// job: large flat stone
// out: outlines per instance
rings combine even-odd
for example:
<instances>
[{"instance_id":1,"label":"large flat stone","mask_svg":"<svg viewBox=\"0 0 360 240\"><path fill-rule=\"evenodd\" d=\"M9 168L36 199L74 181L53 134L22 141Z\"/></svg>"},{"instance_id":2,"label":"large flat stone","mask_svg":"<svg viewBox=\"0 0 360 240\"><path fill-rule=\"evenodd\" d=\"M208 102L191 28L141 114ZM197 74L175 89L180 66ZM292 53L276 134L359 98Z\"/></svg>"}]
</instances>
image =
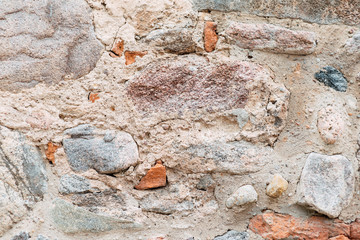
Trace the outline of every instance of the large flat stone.
<instances>
[{"instance_id":1,"label":"large flat stone","mask_svg":"<svg viewBox=\"0 0 360 240\"><path fill-rule=\"evenodd\" d=\"M298 204L304 205L318 212L326 215L331 218L335 218L339 216L343 208L347 206L352 199L354 191L354 185L355 179L354 172L351 161L344 157L345 156L337 155L329 156L316 153L311 153L308 157L306 163L302 172L300 182L297 191L299 195Z\"/></svg>"},{"instance_id":2,"label":"large flat stone","mask_svg":"<svg viewBox=\"0 0 360 240\"><path fill-rule=\"evenodd\" d=\"M63 145L71 167L75 171L85 171L89 169L94 169L100 173L116 173L135 165L138 161L138 151L137 146L131 135L125 132L117 131L106 131L104 132L98 131L93 127L89 125L80 125L72 129L66 131L64 132L72 137L63 140Z\"/></svg>"},{"instance_id":3,"label":"large flat stone","mask_svg":"<svg viewBox=\"0 0 360 240\"><path fill-rule=\"evenodd\" d=\"M204 57L193 55L189 55L156 61L150 64L131 80L127 87L127 94L137 109L145 116L159 116L159 112L168 118L173 118L183 114L194 115L201 113L214 113L229 110L244 110L248 113L246 118L247 124L242 124L242 134L244 138L253 141L274 142L286 123L289 92L284 86L273 81L273 73L265 67L254 63L230 59L226 60L220 60L214 64Z\"/></svg>"},{"instance_id":4,"label":"large flat stone","mask_svg":"<svg viewBox=\"0 0 360 240\"><path fill-rule=\"evenodd\" d=\"M122 219L115 218L103 215L99 215L88 211L82 208L74 206L72 204L60 199L54 200L52 209L50 211L50 215L55 227L61 231L68 233L91 232L102 232L109 231L114 229L137 228L141 225L130 220Z\"/></svg>"},{"instance_id":5,"label":"large flat stone","mask_svg":"<svg viewBox=\"0 0 360 240\"><path fill-rule=\"evenodd\" d=\"M282 18L292 18L301 19L305 21L324 24L337 23L342 23L354 25L358 24L360 20L360 12L358 7L360 4L359 0L346 1L338 0L333 1L329 0L322 1L304 0L284 0L280 1L274 0L253 0L249 1L243 0L192 0L193 6L197 11L211 10L224 11L229 12L234 11L258 15L259 16L268 16Z\"/></svg>"},{"instance_id":6,"label":"large flat stone","mask_svg":"<svg viewBox=\"0 0 360 240\"><path fill-rule=\"evenodd\" d=\"M0 236L15 223L21 220L34 205L38 201L42 200L43 196L47 190L47 176L44 162L39 149L34 146L27 143L25 137L20 133L9 129L5 127L0 126L0 214L1 218L0 225Z\"/></svg>"},{"instance_id":7,"label":"large flat stone","mask_svg":"<svg viewBox=\"0 0 360 240\"><path fill-rule=\"evenodd\" d=\"M0 89L7 90L14 90L26 87L31 87L40 82L51 83L57 83L67 75L77 78L86 74L94 68L101 54L103 47L96 37L94 31L92 22L91 9L84 0L61 0L31 1L16 0L12 1L0 0Z\"/></svg>"},{"instance_id":8,"label":"large flat stone","mask_svg":"<svg viewBox=\"0 0 360 240\"><path fill-rule=\"evenodd\" d=\"M270 24L257 24L241 23L235 22L230 25L226 32L229 38L239 47L247 49L254 49L278 53L288 54L307 55L312 53L315 51L316 43L315 33L306 31L296 31Z\"/></svg>"}]
</instances>

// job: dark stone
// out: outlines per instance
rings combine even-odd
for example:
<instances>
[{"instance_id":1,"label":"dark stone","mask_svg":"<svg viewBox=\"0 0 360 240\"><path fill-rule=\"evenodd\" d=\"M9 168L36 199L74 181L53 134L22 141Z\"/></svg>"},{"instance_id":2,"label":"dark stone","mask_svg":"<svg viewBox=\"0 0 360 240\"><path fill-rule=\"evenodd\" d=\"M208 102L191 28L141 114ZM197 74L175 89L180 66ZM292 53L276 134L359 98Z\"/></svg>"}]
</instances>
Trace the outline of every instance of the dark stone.
<instances>
[{"instance_id":1,"label":"dark stone","mask_svg":"<svg viewBox=\"0 0 360 240\"><path fill-rule=\"evenodd\" d=\"M20 232L19 234L11 238L11 240L27 240L31 237L30 236L28 233L24 232Z\"/></svg>"},{"instance_id":2,"label":"dark stone","mask_svg":"<svg viewBox=\"0 0 360 240\"><path fill-rule=\"evenodd\" d=\"M72 174L70 175L66 174L61 177L60 182L59 192L63 194L80 193L86 192L90 190L91 189L90 182L85 178L84 177Z\"/></svg>"},{"instance_id":3,"label":"dark stone","mask_svg":"<svg viewBox=\"0 0 360 240\"><path fill-rule=\"evenodd\" d=\"M318 71L320 72L315 73L315 78L319 81L332 88L338 91L342 92L346 92L347 88L347 81L346 79L341 72L333 67L329 66L323 68L323 70Z\"/></svg>"},{"instance_id":4,"label":"dark stone","mask_svg":"<svg viewBox=\"0 0 360 240\"><path fill-rule=\"evenodd\" d=\"M283 18L290 18L301 19L305 21L324 24L338 23L339 22L352 25L358 24L360 20L360 9L359 11L360 0L350 0L346 1L338 0L325 0L321 1L305 0L284 0L280 1L276 0L249 0L251 1L243 0L192 0L194 9L200 11L211 10L224 11L226 12L235 11L263 16Z\"/></svg>"},{"instance_id":5,"label":"dark stone","mask_svg":"<svg viewBox=\"0 0 360 240\"><path fill-rule=\"evenodd\" d=\"M234 230L230 230L223 235L215 237L214 240L249 240L250 238L249 234L245 232L239 232Z\"/></svg>"},{"instance_id":6,"label":"dark stone","mask_svg":"<svg viewBox=\"0 0 360 240\"><path fill-rule=\"evenodd\" d=\"M214 181L210 175L206 175L201 178L196 186L197 189L200 190L207 191L210 187L214 186L215 181Z\"/></svg>"}]
</instances>

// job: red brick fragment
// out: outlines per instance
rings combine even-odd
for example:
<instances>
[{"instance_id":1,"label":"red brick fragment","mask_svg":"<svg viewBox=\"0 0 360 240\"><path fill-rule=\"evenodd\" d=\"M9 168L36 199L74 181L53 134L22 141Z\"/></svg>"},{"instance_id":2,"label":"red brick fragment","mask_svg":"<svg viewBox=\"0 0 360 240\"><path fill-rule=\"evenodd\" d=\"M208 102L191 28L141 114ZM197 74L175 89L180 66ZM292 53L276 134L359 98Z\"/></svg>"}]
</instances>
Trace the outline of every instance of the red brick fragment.
<instances>
[{"instance_id":1,"label":"red brick fragment","mask_svg":"<svg viewBox=\"0 0 360 240\"><path fill-rule=\"evenodd\" d=\"M357 219L355 222L351 223L350 228L350 235L351 239L360 239L360 219Z\"/></svg>"},{"instance_id":2,"label":"red brick fragment","mask_svg":"<svg viewBox=\"0 0 360 240\"><path fill-rule=\"evenodd\" d=\"M217 41L218 41L218 37L216 33L217 24L214 22L207 22L205 23L204 34L204 47L206 52L211 52L215 50Z\"/></svg>"},{"instance_id":3,"label":"red brick fragment","mask_svg":"<svg viewBox=\"0 0 360 240\"><path fill-rule=\"evenodd\" d=\"M156 188L166 186L166 170L165 166L163 166L161 161L157 161L156 165L150 169L146 175L142 178L139 184L135 186L136 189L141 190Z\"/></svg>"},{"instance_id":4,"label":"red brick fragment","mask_svg":"<svg viewBox=\"0 0 360 240\"><path fill-rule=\"evenodd\" d=\"M349 240L349 238L347 238L347 237L343 235L338 235L340 236L333 237L328 239L331 240Z\"/></svg>"},{"instance_id":5,"label":"red brick fragment","mask_svg":"<svg viewBox=\"0 0 360 240\"><path fill-rule=\"evenodd\" d=\"M311 217L307 219L296 218L290 215L282 214L278 214L271 212L266 212L256 216L250 220L249 229L266 239L272 240L288 238L297 238L305 240L327 240L330 238L342 235L345 237L350 237L350 226L339 220L333 220L323 217Z\"/></svg>"},{"instance_id":6,"label":"red brick fragment","mask_svg":"<svg viewBox=\"0 0 360 240\"><path fill-rule=\"evenodd\" d=\"M55 164L55 157L54 155L57 150L60 146L58 145L56 145L51 142L49 142L48 145L48 147L46 151L45 152L46 156L50 163Z\"/></svg>"},{"instance_id":7,"label":"red brick fragment","mask_svg":"<svg viewBox=\"0 0 360 240\"><path fill-rule=\"evenodd\" d=\"M129 65L134 63L136 60L136 58L137 56L142 58L144 56L147 54L147 51L125 51L125 65Z\"/></svg>"},{"instance_id":8,"label":"red brick fragment","mask_svg":"<svg viewBox=\"0 0 360 240\"><path fill-rule=\"evenodd\" d=\"M120 39L120 40L116 42L111 50L110 55L110 56L115 57L121 57L124 50L124 41Z\"/></svg>"}]
</instances>

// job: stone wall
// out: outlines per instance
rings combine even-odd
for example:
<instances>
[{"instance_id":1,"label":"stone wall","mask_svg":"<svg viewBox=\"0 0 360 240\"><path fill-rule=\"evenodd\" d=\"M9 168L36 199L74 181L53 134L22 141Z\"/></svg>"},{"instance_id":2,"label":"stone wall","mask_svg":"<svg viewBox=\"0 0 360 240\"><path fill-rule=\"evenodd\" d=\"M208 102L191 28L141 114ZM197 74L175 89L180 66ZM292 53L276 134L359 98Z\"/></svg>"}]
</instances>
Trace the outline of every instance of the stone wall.
<instances>
[{"instance_id":1,"label":"stone wall","mask_svg":"<svg viewBox=\"0 0 360 240\"><path fill-rule=\"evenodd\" d=\"M0 0L0 238L7 240L54 240L137 239L152 240L321 239L360 239L359 138L358 127L360 116L357 103L360 83L360 0L313 1L305 0L266 1L262 0L50 0Z\"/></svg>"}]
</instances>

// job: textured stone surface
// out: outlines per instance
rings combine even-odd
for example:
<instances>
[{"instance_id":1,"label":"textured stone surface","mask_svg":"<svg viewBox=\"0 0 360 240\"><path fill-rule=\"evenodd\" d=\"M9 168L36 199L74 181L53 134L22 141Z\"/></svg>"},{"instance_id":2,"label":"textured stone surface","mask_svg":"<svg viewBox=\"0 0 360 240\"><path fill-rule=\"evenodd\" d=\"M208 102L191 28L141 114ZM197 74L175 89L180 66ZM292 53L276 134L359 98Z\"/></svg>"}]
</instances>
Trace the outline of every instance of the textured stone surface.
<instances>
[{"instance_id":1,"label":"textured stone surface","mask_svg":"<svg viewBox=\"0 0 360 240\"><path fill-rule=\"evenodd\" d=\"M217 26L215 22L207 22L205 23L204 32L204 47L205 51L210 52L214 51L215 50L217 41L218 41L218 37L216 31Z\"/></svg>"},{"instance_id":2,"label":"textured stone surface","mask_svg":"<svg viewBox=\"0 0 360 240\"><path fill-rule=\"evenodd\" d=\"M131 166L135 166L138 161L138 153L137 146L131 135L125 132L105 131L107 132L96 132L95 128L90 125L80 125L64 132L66 134L71 135L71 138L63 140L63 145L72 169L75 171L85 171L92 168L101 173L114 173L125 170Z\"/></svg>"},{"instance_id":3,"label":"textured stone surface","mask_svg":"<svg viewBox=\"0 0 360 240\"><path fill-rule=\"evenodd\" d=\"M190 201L176 202L178 201L172 200L161 200L157 198L158 197L152 195L152 196L147 197L140 201L140 206L143 211L152 212L167 215L173 214L177 212L192 211L194 208L194 203Z\"/></svg>"},{"instance_id":4,"label":"textured stone surface","mask_svg":"<svg viewBox=\"0 0 360 240\"><path fill-rule=\"evenodd\" d=\"M226 207L228 208L232 208L235 206L242 206L247 204L256 202L258 197L258 195L255 189L250 185L246 185L241 187L230 196L226 201Z\"/></svg>"},{"instance_id":5,"label":"textured stone surface","mask_svg":"<svg viewBox=\"0 0 360 240\"><path fill-rule=\"evenodd\" d=\"M281 196L287 189L288 187L288 183L281 175L277 174L275 174L273 178L269 184L266 189L266 193L268 196L276 198Z\"/></svg>"},{"instance_id":6,"label":"textured stone surface","mask_svg":"<svg viewBox=\"0 0 360 240\"><path fill-rule=\"evenodd\" d=\"M242 108L251 113L249 124L244 128L241 134L247 139L253 141L263 141L271 143L275 141L279 133L284 127L286 122L289 93L284 86L273 82L271 72L260 65L248 62L236 61L220 61L216 64L207 61L206 58L193 55L189 55L158 61L150 64L129 82L127 93L138 109L145 114L163 112L177 114L202 111L209 112Z\"/></svg>"},{"instance_id":7,"label":"textured stone surface","mask_svg":"<svg viewBox=\"0 0 360 240\"><path fill-rule=\"evenodd\" d=\"M341 72L333 67L329 66L328 66L326 67L325 67L321 70L319 72L315 73L315 77L318 81L323 83L327 86L331 87L337 91L344 92L346 92L347 88L347 81L346 79Z\"/></svg>"},{"instance_id":8,"label":"textured stone surface","mask_svg":"<svg viewBox=\"0 0 360 240\"><path fill-rule=\"evenodd\" d=\"M254 232L262 236L263 238L271 240L286 239L322 240L327 240L331 237L335 237L341 235L350 236L350 227L346 224L338 220L332 220L322 217L313 217L306 219L297 218L290 215L278 214L271 212L266 212L256 216L250 220L249 229Z\"/></svg>"},{"instance_id":9,"label":"textured stone surface","mask_svg":"<svg viewBox=\"0 0 360 240\"><path fill-rule=\"evenodd\" d=\"M350 229L350 233L351 239L360 239L360 223L359 219L355 219L357 220L352 223L351 222Z\"/></svg>"},{"instance_id":10,"label":"textured stone surface","mask_svg":"<svg viewBox=\"0 0 360 240\"><path fill-rule=\"evenodd\" d=\"M331 218L335 218L339 216L343 208L349 204L353 196L354 188L354 171L351 162L346 158L344 156L338 155L329 156L316 153L311 153L307 158L306 163L302 172L300 182L297 191L299 195L298 203L306 206L317 211L318 212L326 215Z\"/></svg>"},{"instance_id":11,"label":"textured stone surface","mask_svg":"<svg viewBox=\"0 0 360 240\"><path fill-rule=\"evenodd\" d=\"M1 126L0 127L0 214L1 218L0 225L0 236L15 223L21 220L36 202L40 201L47 190L47 176L44 163L39 149L32 145L27 144L24 136L20 133Z\"/></svg>"},{"instance_id":12,"label":"textured stone surface","mask_svg":"<svg viewBox=\"0 0 360 240\"><path fill-rule=\"evenodd\" d=\"M205 175L204 177L200 178L199 182L197 183L196 188L199 190L207 191L208 189L213 187L215 186L215 182L212 178L211 175Z\"/></svg>"},{"instance_id":13,"label":"textured stone surface","mask_svg":"<svg viewBox=\"0 0 360 240\"><path fill-rule=\"evenodd\" d=\"M323 23L327 24L331 23L342 22L357 25L360 19L360 10L356 7L360 4L359 0L345 1L338 0L332 1L319 1L315 2L311 0L294 0L296 1L288 0L281 1L273 0L268 1L258 0L249 1L237 0L192 0L195 9L200 11L207 10L214 10L230 12L231 11L236 11L264 16L270 16L282 18L298 18L306 21L318 23Z\"/></svg>"},{"instance_id":14,"label":"textured stone surface","mask_svg":"<svg viewBox=\"0 0 360 240\"><path fill-rule=\"evenodd\" d=\"M30 235L26 232L21 232L15 236L10 239L12 240L26 240L30 239Z\"/></svg>"},{"instance_id":15,"label":"textured stone surface","mask_svg":"<svg viewBox=\"0 0 360 240\"><path fill-rule=\"evenodd\" d=\"M360 57L360 32L358 32L354 34L352 38L348 39L345 46L347 50L347 52L351 54L355 54Z\"/></svg>"},{"instance_id":16,"label":"textured stone surface","mask_svg":"<svg viewBox=\"0 0 360 240\"><path fill-rule=\"evenodd\" d=\"M184 153L189 156L188 165L182 167L186 168L188 166L190 172L194 166L201 164L206 170L206 172L215 172L235 174L245 174L260 171L269 161L270 148L265 147L263 148L259 148L251 144L244 142L233 142L225 143L216 141L208 144L192 145L183 151L178 152L184 157Z\"/></svg>"},{"instance_id":17,"label":"textured stone surface","mask_svg":"<svg viewBox=\"0 0 360 240\"><path fill-rule=\"evenodd\" d=\"M341 113L340 113L333 108L331 107L327 107L322 109L318 112L318 116L317 127L321 137L327 144L333 144L344 134L346 126L345 122Z\"/></svg>"},{"instance_id":18,"label":"textured stone surface","mask_svg":"<svg viewBox=\"0 0 360 240\"><path fill-rule=\"evenodd\" d=\"M60 179L60 181L59 192L63 194L80 193L86 192L90 190L91 189L90 184L90 182L85 178L84 177L72 174L70 175L66 174L68 175L63 175Z\"/></svg>"},{"instance_id":19,"label":"textured stone surface","mask_svg":"<svg viewBox=\"0 0 360 240\"><path fill-rule=\"evenodd\" d=\"M313 53L315 50L316 44L315 33L303 31L295 31L274 25L268 24L259 24L237 23L232 23L226 31L226 33L235 44L241 48L263 50L278 53L292 54L305 55Z\"/></svg>"},{"instance_id":20,"label":"textured stone surface","mask_svg":"<svg viewBox=\"0 0 360 240\"><path fill-rule=\"evenodd\" d=\"M163 29L155 30L151 32L146 36L145 41L152 46L156 47L157 50L162 50L166 52L179 54L183 54L195 52L195 48L196 44L193 38L193 34L194 30L185 28L178 28L174 29Z\"/></svg>"},{"instance_id":21,"label":"textured stone surface","mask_svg":"<svg viewBox=\"0 0 360 240\"><path fill-rule=\"evenodd\" d=\"M250 240L250 237L248 233L244 232L240 232L233 230L231 230L220 236L215 237L214 240Z\"/></svg>"},{"instance_id":22,"label":"textured stone surface","mask_svg":"<svg viewBox=\"0 0 360 240\"><path fill-rule=\"evenodd\" d=\"M63 79L66 75L72 75L75 79L86 74L94 68L101 54L103 47L95 36L92 23L91 11L85 0L79 0L37 1L33 2L17 0L9 2L2 0L0 4L0 78L1 84L0 89L7 90L14 90L26 87L31 87L40 82L51 83L56 83Z\"/></svg>"},{"instance_id":23,"label":"textured stone surface","mask_svg":"<svg viewBox=\"0 0 360 240\"><path fill-rule=\"evenodd\" d=\"M158 161L155 166L153 166L141 180L139 184L135 186L136 189L141 190L156 188L166 186L166 170L165 166L163 166L161 161Z\"/></svg>"},{"instance_id":24,"label":"textured stone surface","mask_svg":"<svg viewBox=\"0 0 360 240\"><path fill-rule=\"evenodd\" d=\"M107 216L103 215L99 215L88 211L82 208L74 206L72 204L60 199L53 200L53 206L50 213L54 226L61 231L68 233L91 232L100 232L109 231L114 229L118 229L137 228L141 225L130 220L120 219Z\"/></svg>"},{"instance_id":25,"label":"textured stone surface","mask_svg":"<svg viewBox=\"0 0 360 240\"><path fill-rule=\"evenodd\" d=\"M334 237L328 239L331 240L349 240L349 238L343 235L341 235Z\"/></svg>"}]
</instances>

